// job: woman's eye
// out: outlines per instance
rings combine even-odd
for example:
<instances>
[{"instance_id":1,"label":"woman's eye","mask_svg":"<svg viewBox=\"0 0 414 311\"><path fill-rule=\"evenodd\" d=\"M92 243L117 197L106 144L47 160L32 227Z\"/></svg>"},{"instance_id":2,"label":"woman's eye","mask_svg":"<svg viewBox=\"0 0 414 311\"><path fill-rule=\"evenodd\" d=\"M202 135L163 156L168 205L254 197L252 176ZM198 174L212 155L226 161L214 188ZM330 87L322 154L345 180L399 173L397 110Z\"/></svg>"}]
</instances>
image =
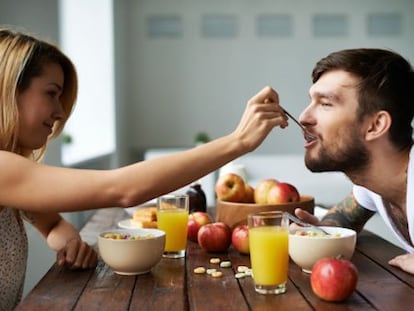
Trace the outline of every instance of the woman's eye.
<instances>
[{"instance_id":1,"label":"woman's eye","mask_svg":"<svg viewBox=\"0 0 414 311\"><path fill-rule=\"evenodd\" d=\"M49 97L53 98L57 97L57 92L55 91L48 91L47 93Z\"/></svg>"}]
</instances>

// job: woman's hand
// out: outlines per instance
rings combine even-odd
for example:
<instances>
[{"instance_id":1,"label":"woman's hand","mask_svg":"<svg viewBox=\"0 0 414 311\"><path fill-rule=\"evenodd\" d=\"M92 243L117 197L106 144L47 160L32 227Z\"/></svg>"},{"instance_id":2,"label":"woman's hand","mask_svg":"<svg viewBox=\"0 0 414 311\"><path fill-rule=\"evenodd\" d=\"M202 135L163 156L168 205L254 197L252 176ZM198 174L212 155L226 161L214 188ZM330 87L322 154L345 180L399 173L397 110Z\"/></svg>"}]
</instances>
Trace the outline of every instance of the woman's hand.
<instances>
[{"instance_id":1,"label":"woman's hand","mask_svg":"<svg viewBox=\"0 0 414 311\"><path fill-rule=\"evenodd\" d=\"M92 247L82 240L77 230L57 213L24 212L24 215L26 220L36 227L45 238L49 247L57 252L57 264L61 266L65 266L70 269L84 269L96 267L97 262L97 253Z\"/></svg>"},{"instance_id":2,"label":"woman's hand","mask_svg":"<svg viewBox=\"0 0 414 311\"><path fill-rule=\"evenodd\" d=\"M393 266L400 268L402 270L411 274L414 274L414 254L403 254L405 255L400 255L390 260L388 263Z\"/></svg>"},{"instance_id":3,"label":"woman's hand","mask_svg":"<svg viewBox=\"0 0 414 311\"><path fill-rule=\"evenodd\" d=\"M95 250L91 246L85 242L77 238L74 238L69 240L65 246L57 252L57 259L56 261L59 266L64 266L70 269L83 269L94 268L97 264L97 254Z\"/></svg>"},{"instance_id":4,"label":"woman's hand","mask_svg":"<svg viewBox=\"0 0 414 311\"><path fill-rule=\"evenodd\" d=\"M269 133L275 126L279 126L284 129L288 124L287 117L279 104L279 97L276 91L269 87L266 87L248 101L247 106L237 128L233 133L243 144L247 149L251 151L258 147Z\"/></svg>"}]
</instances>

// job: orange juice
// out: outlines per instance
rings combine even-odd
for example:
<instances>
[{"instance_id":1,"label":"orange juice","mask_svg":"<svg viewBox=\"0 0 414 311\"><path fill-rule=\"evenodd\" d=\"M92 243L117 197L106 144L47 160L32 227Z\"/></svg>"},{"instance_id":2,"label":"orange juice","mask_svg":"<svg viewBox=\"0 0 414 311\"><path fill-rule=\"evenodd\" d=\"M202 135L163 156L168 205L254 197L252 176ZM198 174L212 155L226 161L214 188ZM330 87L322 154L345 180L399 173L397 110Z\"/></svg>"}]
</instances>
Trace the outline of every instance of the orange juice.
<instances>
[{"instance_id":1,"label":"orange juice","mask_svg":"<svg viewBox=\"0 0 414 311\"><path fill-rule=\"evenodd\" d=\"M171 252L185 250L187 241L187 231L188 217L189 215L187 210L181 209L168 209L164 210L157 210L157 224L159 229L165 231L166 236L165 252Z\"/></svg>"},{"instance_id":2,"label":"orange juice","mask_svg":"<svg viewBox=\"0 0 414 311\"><path fill-rule=\"evenodd\" d=\"M257 227L249 228L249 234L250 256L253 273L254 283L262 285L273 285L285 283L287 282L288 270L288 263L289 259L288 252L288 230L279 226L264 226L262 227Z\"/></svg>"}]
</instances>

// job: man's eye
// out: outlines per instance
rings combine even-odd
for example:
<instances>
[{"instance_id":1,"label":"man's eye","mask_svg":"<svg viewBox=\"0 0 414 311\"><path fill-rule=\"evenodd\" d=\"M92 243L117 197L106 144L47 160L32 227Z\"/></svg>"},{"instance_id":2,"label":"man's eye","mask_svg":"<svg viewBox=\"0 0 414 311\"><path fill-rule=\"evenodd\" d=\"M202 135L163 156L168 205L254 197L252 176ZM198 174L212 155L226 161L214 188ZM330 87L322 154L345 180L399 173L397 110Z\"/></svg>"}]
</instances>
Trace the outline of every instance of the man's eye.
<instances>
[{"instance_id":1,"label":"man's eye","mask_svg":"<svg viewBox=\"0 0 414 311\"><path fill-rule=\"evenodd\" d=\"M320 105L323 107L330 107L333 105L330 103L321 103Z\"/></svg>"}]
</instances>

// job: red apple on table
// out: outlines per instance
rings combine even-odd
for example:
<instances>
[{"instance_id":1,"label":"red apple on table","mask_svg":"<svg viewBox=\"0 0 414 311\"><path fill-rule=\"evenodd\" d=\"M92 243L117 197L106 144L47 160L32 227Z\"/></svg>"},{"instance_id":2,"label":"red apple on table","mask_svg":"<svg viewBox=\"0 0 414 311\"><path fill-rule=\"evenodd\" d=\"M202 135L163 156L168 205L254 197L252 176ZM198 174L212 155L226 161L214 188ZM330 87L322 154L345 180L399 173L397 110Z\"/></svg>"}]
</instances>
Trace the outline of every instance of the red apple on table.
<instances>
[{"instance_id":1,"label":"red apple on table","mask_svg":"<svg viewBox=\"0 0 414 311\"><path fill-rule=\"evenodd\" d=\"M261 180L256 186L254 193L254 199L255 203L260 204L267 204L269 190L275 185L279 183L277 179L272 178L268 178L268 179Z\"/></svg>"},{"instance_id":2,"label":"red apple on table","mask_svg":"<svg viewBox=\"0 0 414 311\"><path fill-rule=\"evenodd\" d=\"M197 235L199 230L202 226L207 224L212 223L212 219L208 213L202 212L194 212L189 215L187 230L187 238L192 241L197 242Z\"/></svg>"},{"instance_id":3,"label":"red apple on table","mask_svg":"<svg viewBox=\"0 0 414 311\"><path fill-rule=\"evenodd\" d=\"M227 250L231 243L232 232L229 226L222 222L216 222L208 224L203 226L199 229L198 234L197 240L201 248L208 252L223 252Z\"/></svg>"},{"instance_id":4,"label":"red apple on table","mask_svg":"<svg viewBox=\"0 0 414 311\"><path fill-rule=\"evenodd\" d=\"M299 202L300 200L300 196L298 191L296 187L289 183L284 182L280 182L276 184L271 186L271 187L268 191L267 203L270 204L280 204L292 202Z\"/></svg>"},{"instance_id":5,"label":"red apple on table","mask_svg":"<svg viewBox=\"0 0 414 311\"><path fill-rule=\"evenodd\" d=\"M244 198L242 202L245 203L255 203L254 195L255 191L254 187L247 183L245 183L245 194Z\"/></svg>"},{"instance_id":6,"label":"red apple on table","mask_svg":"<svg viewBox=\"0 0 414 311\"><path fill-rule=\"evenodd\" d=\"M239 253L244 254L250 254L249 242L248 227L247 225L238 225L233 229L232 234L232 244L233 246Z\"/></svg>"},{"instance_id":7,"label":"red apple on table","mask_svg":"<svg viewBox=\"0 0 414 311\"><path fill-rule=\"evenodd\" d=\"M232 173L226 173L228 174L221 175L218 179L215 186L215 190L218 200L232 202L242 202L245 196L245 183L242 177L236 174Z\"/></svg>"},{"instance_id":8,"label":"red apple on table","mask_svg":"<svg viewBox=\"0 0 414 311\"><path fill-rule=\"evenodd\" d=\"M353 263L348 260L339 258L322 258L315 263L312 269L312 272L310 280L313 292L320 298L326 301L339 302L344 300L349 297L356 288L358 277L358 272Z\"/></svg>"}]
</instances>

